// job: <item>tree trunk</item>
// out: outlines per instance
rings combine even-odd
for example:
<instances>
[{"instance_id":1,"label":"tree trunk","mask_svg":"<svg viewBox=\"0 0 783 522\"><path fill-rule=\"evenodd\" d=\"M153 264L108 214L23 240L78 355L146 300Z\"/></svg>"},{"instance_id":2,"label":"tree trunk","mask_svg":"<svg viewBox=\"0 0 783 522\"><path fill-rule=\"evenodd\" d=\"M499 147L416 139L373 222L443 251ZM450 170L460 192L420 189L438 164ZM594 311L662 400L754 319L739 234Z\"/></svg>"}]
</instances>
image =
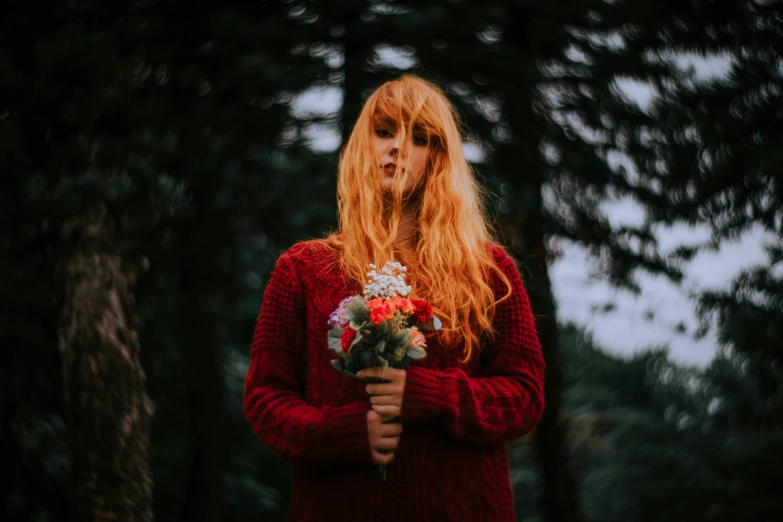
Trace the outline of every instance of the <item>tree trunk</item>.
<instances>
[{"instance_id":1,"label":"tree trunk","mask_svg":"<svg viewBox=\"0 0 783 522\"><path fill-rule=\"evenodd\" d=\"M542 495L542 502L547 522L576 522L580 520L576 480L569 462L566 434L567 426L561 414L562 402L562 365L559 352L556 312L547 265L547 254L542 224L540 215L531 215L520 209L516 226L507 224L505 230L506 242L511 245L515 256L522 261L522 273L529 296L546 365L545 376L545 409L534 435L540 464Z\"/></svg>"},{"instance_id":2,"label":"tree trunk","mask_svg":"<svg viewBox=\"0 0 783 522\"><path fill-rule=\"evenodd\" d=\"M542 501L548 522L576 522L580 520L577 483L570 461L567 440L567 422L562 413L563 380L556 317L556 309L552 295L547 263L547 251L539 216L519 216L524 225L520 224L520 230L531 250L525 258L530 262L526 265L530 273L528 286L532 307L536 316L536 323L546 364L545 379L545 411L534 435L540 461L542 477Z\"/></svg>"},{"instance_id":3,"label":"tree trunk","mask_svg":"<svg viewBox=\"0 0 783 522\"><path fill-rule=\"evenodd\" d=\"M135 319L132 276L121 271L121 261L113 242L114 227L105 207L101 204L67 220L58 228L59 242L56 249L55 278L59 297L60 319L58 330L58 345L62 356L65 408L70 430L72 490L76 516L79 520L104 521L122 520L149 521L153 519L152 480L148 460L149 429L153 406L145 392L145 376L139 361L139 345L134 327Z\"/></svg>"},{"instance_id":4,"label":"tree trunk","mask_svg":"<svg viewBox=\"0 0 783 522\"><path fill-rule=\"evenodd\" d=\"M549 254L545 239L554 232L547 220L542 198L542 189L547 168L537 148L541 138L533 125L522 125L514 131L521 133L518 142L525 145L512 152L512 158L506 158L506 164L514 168L519 162L529 168L522 182L518 182L519 174L516 170L509 173L507 178L518 186L517 222L511 226L512 242L523 265L525 278L546 365L545 378L545 410L534 436L540 463L542 482L542 502L547 522L579 522L581 518L578 496L578 485L571 462L567 440L567 421L562 411L563 378L558 339L558 328L555 307L548 270ZM526 76L522 76L516 81L519 94L508 101L515 122L536 122L537 116L532 109L532 86Z\"/></svg>"}]
</instances>

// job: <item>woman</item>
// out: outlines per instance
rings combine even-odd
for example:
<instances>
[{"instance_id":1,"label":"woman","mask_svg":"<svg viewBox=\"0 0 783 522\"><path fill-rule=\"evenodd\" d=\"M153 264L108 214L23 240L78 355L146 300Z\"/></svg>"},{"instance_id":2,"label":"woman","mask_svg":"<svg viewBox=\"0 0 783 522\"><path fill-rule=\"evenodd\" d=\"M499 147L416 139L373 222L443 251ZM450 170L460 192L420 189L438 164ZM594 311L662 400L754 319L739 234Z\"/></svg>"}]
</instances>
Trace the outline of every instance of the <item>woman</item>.
<instances>
[{"instance_id":1,"label":"woman","mask_svg":"<svg viewBox=\"0 0 783 522\"><path fill-rule=\"evenodd\" d=\"M265 292L253 341L245 391L245 412L257 435L275 453L293 464L294 476L289 521L516 521L505 443L532 432L542 413L544 363L525 289L514 261L490 238L481 191L463 155L456 111L438 87L412 75L382 84L367 100L340 157L338 180L339 234L296 244L279 257ZM385 369L386 384L368 384L361 379L382 374L379 368L363 370L355 380L338 373L329 362L336 355L327 349L328 316L345 297L362 293L369 262L381 267L390 259L408 266L406 281L413 289L408 297L428 300L444 327L427 335L427 356L404 370ZM387 482L378 474L378 464L387 464Z\"/></svg>"}]
</instances>

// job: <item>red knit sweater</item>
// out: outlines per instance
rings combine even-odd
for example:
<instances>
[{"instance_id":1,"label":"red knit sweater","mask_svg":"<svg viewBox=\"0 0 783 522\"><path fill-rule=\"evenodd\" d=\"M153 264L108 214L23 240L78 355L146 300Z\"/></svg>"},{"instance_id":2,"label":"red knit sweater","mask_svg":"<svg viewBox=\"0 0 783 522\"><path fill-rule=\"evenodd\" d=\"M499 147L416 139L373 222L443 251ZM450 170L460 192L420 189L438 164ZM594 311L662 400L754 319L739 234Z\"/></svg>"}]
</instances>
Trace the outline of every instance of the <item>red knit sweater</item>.
<instances>
[{"instance_id":1,"label":"red knit sweater","mask_svg":"<svg viewBox=\"0 0 783 522\"><path fill-rule=\"evenodd\" d=\"M329 363L336 356L327 348L328 316L346 296L361 294L361 286L347 286L338 270L327 268L334 258L317 241L297 244L280 256L266 288L252 344L250 365L246 380L244 404L246 415L262 442L277 455L293 464L293 482L288 521L392 521L396 522L457 521L516 521L505 443L529 433L536 426L544 406L543 386L544 364L526 292L514 262L497 247L491 247L500 267L513 283L512 296L498 306L495 318L496 342L482 346L482 356L459 364L460 349L446 349L428 337L428 356L408 367L401 418L403 430L394 460L389 464L385 483L372 460L366 418L369 403L364 381L342 376ZM495 275L492 284L497 296L504 295L502 283Z\"/></svg>"}]
</instances>

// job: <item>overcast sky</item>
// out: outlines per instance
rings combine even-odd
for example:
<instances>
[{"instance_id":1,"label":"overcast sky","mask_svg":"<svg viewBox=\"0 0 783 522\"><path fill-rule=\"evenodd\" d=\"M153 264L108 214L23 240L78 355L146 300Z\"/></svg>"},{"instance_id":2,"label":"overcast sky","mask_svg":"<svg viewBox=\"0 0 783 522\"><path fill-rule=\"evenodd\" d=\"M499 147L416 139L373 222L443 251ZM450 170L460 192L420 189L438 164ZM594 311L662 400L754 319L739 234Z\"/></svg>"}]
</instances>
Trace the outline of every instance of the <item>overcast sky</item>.
<instances>
[{"instance_id":1,"label":"overcast sky","mask_svg":"<svg viewBox=\"0 0 783 522\"><path fill-rule=\"evenodd\" d=\"M597 344L613 354L630 355L644 348L667 347L672 361L703 367L712 359L718 346L714 329L705 337L699 340L694 339L697 324L694 302L689 296L699 290L728 288L731 281L742 269L767 262L761 245L772 238L756 228L743 235L737 242L725 242L718 251L699 254L684 269L685 278L679 286L662 277L640 272L638 279L642 293L637 297L629 292L615 289L603 281L589 278L594 261L582 248L568 243L564 249L564 256L551 267L550 273L560 321L570 321L586 327L593 335ZM680 245L699 243L709 236L708 229L681 226L660 228L656 234L663 252L667 252ZM619 202L608 206L606 216L615 224L623 221L636 223L643 211L631 202ZM600 313L601 306L609 301L617 306L611 313ZM676 326L682 322L687 329L682 333L677 333ZM652 318L647 316L648 311L652 312Z\"/></svg>"}]
</instances>

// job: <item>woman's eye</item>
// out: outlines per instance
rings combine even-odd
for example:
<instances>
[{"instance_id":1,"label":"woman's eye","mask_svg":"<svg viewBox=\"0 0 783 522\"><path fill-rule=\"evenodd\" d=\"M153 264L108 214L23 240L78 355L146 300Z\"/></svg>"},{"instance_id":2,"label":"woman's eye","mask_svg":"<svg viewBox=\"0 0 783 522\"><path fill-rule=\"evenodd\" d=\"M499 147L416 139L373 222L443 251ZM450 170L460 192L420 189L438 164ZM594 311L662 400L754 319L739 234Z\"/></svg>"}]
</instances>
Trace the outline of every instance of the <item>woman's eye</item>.
<instances>
[{"instance_id":1,"label":"woman's eye","mask_svg":"<svg viewBox=\"0 0 783 522\"><path fill-rule=\"evenodd\" d=\"M385 129L377 129L376 131L376 135L382 138L384 138L393 137L392 133Z\"/></svg>"},{"instance_id":2,"label":"woman's eye","mask_svg":"<svg viewBox=\"0 0 783 522\"><path fill-rule=\"evenodd\" d=\"M428 139L424 136L414 136L413 140L413 144L421 146L426 146L428 143Z\"/></svg>"}]
</instances>

